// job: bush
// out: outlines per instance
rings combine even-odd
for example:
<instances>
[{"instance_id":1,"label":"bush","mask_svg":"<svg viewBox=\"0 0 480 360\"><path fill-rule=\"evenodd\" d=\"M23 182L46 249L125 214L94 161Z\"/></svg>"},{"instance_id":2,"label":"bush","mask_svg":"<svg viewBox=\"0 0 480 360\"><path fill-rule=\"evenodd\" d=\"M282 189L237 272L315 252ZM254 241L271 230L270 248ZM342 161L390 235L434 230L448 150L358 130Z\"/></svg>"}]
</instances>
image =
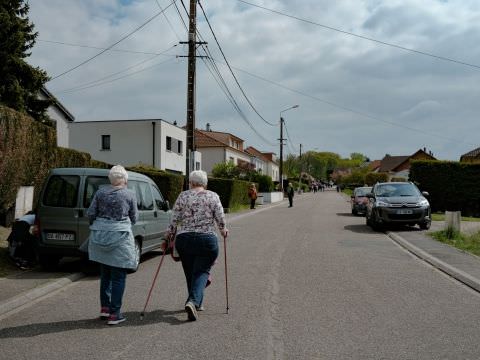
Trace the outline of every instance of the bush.
<instances>
[{"instance_id":1,"label":"bush","mask_svg":"<svg viewBox=\"0 0 480 360\"><path fill-rule=\"evenodd\" d=\"M253 175L251 181L257 183L258 185L258 191L261 192L272 192L274 189L274 184L270 176L257 173Z\"/></svg>"},{"instance_id":2,"label":"bush","mask_svg":"<svg viewBox=\"0 0 480 360\"><path fill-rule=\"evenodd\" d=\"M235 166L233 162L229 162L227 163L221 163L215 164L212 170L212 176L216 178L231 179L237 179L240 174L240 169L236 166Z\"/></svg>"},{"instance_id":3,"label":"bush","mask_svg":"<svg viewBox=\"0 0 480 360\"><path fill-rule=\"evenodd\" d=\"M243 205L247 205L251 202L248 197L248 191L250 182L239 180L226 179L214 178L208 178L208 189L216 192L219 196L223 207L228 209L237 207Z\"/></svg>"},{"instance_id":4,"label":"bush","mask_svg":"<svg viewBox=\"0 0 480 360\"><path fill-rule=\"evenodd\" d=\"M422 191L427 191L430 195L429 199L433 212L444 211L462 211L462 215L469 216L480 216L480 188L478 185L480 182L480 164L472 164L456 162L440 161L414 161L411 163L410 176L410 180L416 183Z\"/></svg>"},{"instance_id":5,"label":"bush","mask_svg":"<svg viewBox=\"0 0 480 360\"><path fill-rule=\"evenodd\" d=\"M385 173L376 173L370 172L372 173L368 173L365 177L365 184L369 185L367 186L372 186L376 184L378 182L387 182L388 180L388 175Z\"/></svg>"},{"instance_id":6,"label":"bush","mask_svg":"<svg viewBox=\"0 0 480 360\"><path fill-rule=\"evenodd\" d=\"M183 189L185 178L183 175L178 175L159 170L155 168L146 166L135 166L127 169L129 170L143 174L151 178L156 184L165 198L173 206L178 196Z\"/></svg>"}]
</instances>

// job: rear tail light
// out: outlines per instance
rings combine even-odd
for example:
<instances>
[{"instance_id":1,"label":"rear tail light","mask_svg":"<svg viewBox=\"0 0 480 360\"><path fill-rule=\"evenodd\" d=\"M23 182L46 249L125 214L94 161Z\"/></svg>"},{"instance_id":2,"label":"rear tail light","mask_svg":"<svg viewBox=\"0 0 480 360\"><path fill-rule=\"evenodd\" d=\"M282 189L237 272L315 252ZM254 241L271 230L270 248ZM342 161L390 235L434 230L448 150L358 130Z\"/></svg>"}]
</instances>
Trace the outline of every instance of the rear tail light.
<instances>
[{"instance_id":1,"label":"rear tail light","mask_svg":"<svg viewBox=\"0 0 480 360\"><path fill-rule=\"evenodd\" d=\"M38 216L36 216L34 224L31 228L30 230L31 230L32 235L37 236L35 237L40 237L41 230L40 227L40 221Z\"/></svg>"}]
</instances>

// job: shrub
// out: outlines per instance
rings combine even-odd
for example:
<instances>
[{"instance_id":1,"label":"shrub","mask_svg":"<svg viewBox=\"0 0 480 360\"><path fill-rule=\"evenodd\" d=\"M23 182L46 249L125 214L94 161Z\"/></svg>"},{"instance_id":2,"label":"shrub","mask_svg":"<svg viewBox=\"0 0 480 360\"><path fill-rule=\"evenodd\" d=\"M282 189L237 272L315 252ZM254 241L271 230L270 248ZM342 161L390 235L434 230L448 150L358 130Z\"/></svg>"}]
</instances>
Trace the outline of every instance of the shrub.
<instances>
[{"instance_id":1,"label":"shrub","mask_svg":"<svg viewBox=\"0 0 480 360\"><path fill-rule=\"evenodd\" d=\"M388 175L385 173L376 173L370 172L372 173L368 173L365 177L365 184L369 185L367 186L372 186L376 184L378 182L387 182L388 180Z\"/></svg>"},{"instance_id":2,"label":"shrub","mask_svg":"<svg viewBox=\"0 0 480 360\"><path fill-rule=\"evenodd\" d=\"M410 180L416 183L422 191L427 191L430 195L429 199L433 212L442 211L462 211L462 215L469 216L480 216L480 188L478 185L480 181L480 164L472 164L456 162L440 161L414 161L411 163L410 176Z\"/></svg>"},{"instance_id":3,"label":"shrub","mask_svg":"<svg viewBox=\"0 0 480 360\"><path fill-rule=\"evenodd\" d=\"M270 176L257 173L256 173L252 175L251 182L254 182L258 184L258 191L261 192L272 192L274 189L274 184Z\"/></svg>"},{"instance_id":4,"label":"shrub","mask_svg":"<svg viewBox=\"0 0 480 360\"><path fill-rule=\"evenodd\" d=\"M248 191L250 182L239 180L226 179L214 178L208 178L208 189L209 189L215 192L219 195L223 207L228 209L236 207L240 205L245 205L249 204Z\"/></svg>"},{"instance_id":5,"label":"shrub","mask_svg":"<svg viewBox=\"0 0 480 360\"><path fill-rule=\"evenodd\" d=\"M156 184L165 198L172 205L174 204L178 196L183 189L185 179L183 175L178 175L159 170L155 168L147 166L138 166L127 168L129 170L143 174L151 178Z\"/></svg>"},{"instance_id":6,"label":"shrub","mask_svg":"<svg viewBox=\"0 0 480 360\"><path fill-rule=\"evenodd\" d=\"M231 179L237 179L240 174L240 169L236 166L235 166L233 162L229 162L227 163L221 163L215 164L212 170L212 176L216 178Z\"/></svg>"}]
</instances>

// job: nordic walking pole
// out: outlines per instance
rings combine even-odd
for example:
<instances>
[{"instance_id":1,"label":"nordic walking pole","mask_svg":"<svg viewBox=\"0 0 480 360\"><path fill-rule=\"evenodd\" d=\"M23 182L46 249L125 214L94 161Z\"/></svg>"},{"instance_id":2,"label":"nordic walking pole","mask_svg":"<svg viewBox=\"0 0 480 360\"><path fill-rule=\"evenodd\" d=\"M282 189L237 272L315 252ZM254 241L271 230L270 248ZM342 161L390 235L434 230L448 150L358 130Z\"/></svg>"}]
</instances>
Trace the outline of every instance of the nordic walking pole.
<instances>
[{"instance_id":1,"label":"nordic walking pole","mask_svg":"<svg viewBox=\"0 0 480 360\"><path fill-rule=\"evenodd\" d=\"M226 240L228 233L224 236L223 235L224 243L224 253L225 271L225 277L226 301L226 312L228 315L229 307L228 288L228 280L227 261L227 255L226 246L227 248Z\"/></svg>"},{"instance_id":2,"label":"nordic walking pole","mask_svg":"<svg viewBox=\"0 0 480 360\"><path fill-rule=\"evenodd\" d=\"M145 311L151 296L152 291L154 287L155 283L161 267L166 253L168 249L168 242L165 246L165 248L162 255L161 260L157 269L151 286L148 294L147 299L144 306L143 310L140 315L140 319L143 320Z\"/></svg>"}]
</instances>

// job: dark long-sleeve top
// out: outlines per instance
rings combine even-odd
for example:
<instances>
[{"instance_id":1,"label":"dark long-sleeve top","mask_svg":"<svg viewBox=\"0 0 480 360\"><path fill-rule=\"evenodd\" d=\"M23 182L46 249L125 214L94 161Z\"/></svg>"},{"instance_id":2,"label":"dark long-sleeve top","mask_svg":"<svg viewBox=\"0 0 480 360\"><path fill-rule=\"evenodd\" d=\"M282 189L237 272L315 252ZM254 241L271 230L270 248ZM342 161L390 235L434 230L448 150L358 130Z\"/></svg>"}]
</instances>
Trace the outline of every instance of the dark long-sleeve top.
<instances>
[{"instance_id":1,"label":"dark long-sleeve top","mask_svg":"<svg viewBox=\"0 0 480 360\"><path fill-rule=\"evenodd\" d=\"M119 221L130 219L132 225L136 223L138 216L137 202L134 192L126 188L120 188L109 185L101 186L95 194L91 204L87 211L87 215L91 223L97 218L101 218Z\"/></svg>"}]
</instances>

